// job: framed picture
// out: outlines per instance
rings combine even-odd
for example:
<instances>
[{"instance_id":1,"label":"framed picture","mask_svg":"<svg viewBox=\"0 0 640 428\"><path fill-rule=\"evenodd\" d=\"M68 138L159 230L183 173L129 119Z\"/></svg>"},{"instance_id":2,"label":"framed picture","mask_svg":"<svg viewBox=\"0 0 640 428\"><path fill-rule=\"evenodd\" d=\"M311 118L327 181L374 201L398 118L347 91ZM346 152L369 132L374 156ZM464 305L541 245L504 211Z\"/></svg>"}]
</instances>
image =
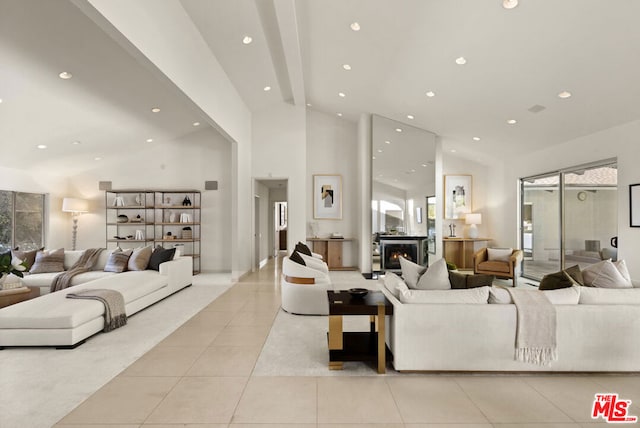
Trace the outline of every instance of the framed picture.
<instances>
[{"instance_id":1,"label":"framed picture","mask_svg":"<svg viewBox=\"0 0 640 428\"><path fill-rule=\"evenodd\" d=\"M416 222L419 224L421 224L423 220L422 219L422 207L416 207Z\"/></svg>"},{"instance_id":2,"label":"framed picture","mask_svg":"<svg viewBox=\"0 0 640 428\"><path fill-rule=\"evenodd\" d=\"M630 209L630 227L640 227L640 184L629 184Z\"/></svg>"},{"instance_id":3,"label":"framed picture","mask_svg":"<svg viewBox=\"0 0 640 428\"><path fill-rule=\"evenodd\" d=\"M445 219L463 219L467 213L472 212L472 175L444 175L444 214Z\"/></svg>"},{"instance_id":4,"label":"framed picture","mask_svg":"<svg viewBox=\"0 0 640 428\"><path fill-rule=\"evenodd\" d=\"M313 185L314 219L342 219L342 177L339 175L327 175L319 174L313 176Z\"/></svg>"}]
</instances>

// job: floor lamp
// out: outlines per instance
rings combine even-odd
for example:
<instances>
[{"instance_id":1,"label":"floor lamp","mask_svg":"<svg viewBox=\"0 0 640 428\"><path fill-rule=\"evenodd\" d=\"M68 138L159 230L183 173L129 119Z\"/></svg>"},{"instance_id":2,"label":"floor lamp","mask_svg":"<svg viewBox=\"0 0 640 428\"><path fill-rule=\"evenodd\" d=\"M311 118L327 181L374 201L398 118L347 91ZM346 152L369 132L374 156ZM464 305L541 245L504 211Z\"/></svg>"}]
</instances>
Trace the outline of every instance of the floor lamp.
<instances>
[{"instance_id":1,"label":"floor lamp","mask_svg":"<svg viewBox=\"0 0 640 428\"><path fill-rule=\"evenodd\" d=\"M72 215L73 224L72 235L72 250L76 250L77 227L78 219L80 214L88 212L88 201L82 199L70 198L63 198L62 211L65 212L70 212Z\"/></svg>"}]
</instances>

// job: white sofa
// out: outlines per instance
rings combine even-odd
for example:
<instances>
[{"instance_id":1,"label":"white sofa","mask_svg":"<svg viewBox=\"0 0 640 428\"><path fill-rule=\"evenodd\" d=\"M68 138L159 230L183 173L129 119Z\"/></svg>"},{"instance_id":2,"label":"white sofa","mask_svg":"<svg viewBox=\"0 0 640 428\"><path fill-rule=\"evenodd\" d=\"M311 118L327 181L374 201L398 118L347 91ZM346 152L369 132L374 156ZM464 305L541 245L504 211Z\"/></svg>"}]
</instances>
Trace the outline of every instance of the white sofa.
<instances>
[{"instance_id":1,"label":"white sofa","mask_svg":"<svg viewBox=\"0 0 640 428\"><path fill-rule=\"evenodd\" d=\"M127 317L168 296L192 284L192 257L178 257L173 260L160 264L160 270L130 271L119 273L100 272L108 258L103 253L96 264L96 270L76 276L72 282L78 285L53 293L48 293L49 287L46 282L50 283L55 274L37 274L24 276L23 282L28 285L39 286L49 294L0 309L0 349L10 346L40 346L73 347L83 343L85 339L102 330L104 326L104 305L98 301L81 299L67 299L66 294L88 289L110 289L118 291L123 295ZM70 254L68 259L65 251L65 268L77 254Z\"/></svg>"},{"instance_id":2,"label":"white sofa","mask_svg":"<svg viewBox=\"0 0 640 428\"><path fill-rule=\"evenodd\" d=\"M547 367L519 362L514 359L517 314L515 304L446 304L402 303L382 284L382 290L394 307L394 315L388 318L387 343L393 354L393 367L400 371L482 371L623 372L640 370L640 295L639 284L634 282L634 289L616 290L581 287L580 304L556 305L557 319L557 340L558 360ZM617 295L623 298L617 297L606 303L607 297ZM632 304L611 304L614 300L618 303L636 301Z\"/></svg>"},{"instance_id":3,"label":"white sofa","mask_svg":"<svg viewBox=\"0 0 640 428\"><path fill-rule=\"evenodd\" d=\"M333 290L333 286L330 279L326 265L321 259L311 260L313 259L305 255L304 259L308 265L304 266L293 261L288 256L283 258L282 266L281 289L281 305L284 310L292 314L307 315L328 315L329 309L327 294L327 290Z\"/></svg>"}]
</instances>

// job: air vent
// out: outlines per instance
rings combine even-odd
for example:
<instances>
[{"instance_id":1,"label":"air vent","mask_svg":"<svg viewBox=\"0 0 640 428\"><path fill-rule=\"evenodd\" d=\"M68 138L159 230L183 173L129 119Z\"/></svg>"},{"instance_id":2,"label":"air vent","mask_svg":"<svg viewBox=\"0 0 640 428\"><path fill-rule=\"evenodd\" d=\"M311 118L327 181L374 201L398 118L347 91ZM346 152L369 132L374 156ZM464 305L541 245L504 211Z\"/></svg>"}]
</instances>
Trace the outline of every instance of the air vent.
<instances>
[{"instance_id":1,"label":"air vent","mask_svg":"<svg viewBox=\"0 0 640 428\"><path fill-rule=\"evenodd\" d=\"M538 113L546 109L546 107L539 105L535 105L531 107L527 110L533 113Z\"/></svg>"}]
</instances>

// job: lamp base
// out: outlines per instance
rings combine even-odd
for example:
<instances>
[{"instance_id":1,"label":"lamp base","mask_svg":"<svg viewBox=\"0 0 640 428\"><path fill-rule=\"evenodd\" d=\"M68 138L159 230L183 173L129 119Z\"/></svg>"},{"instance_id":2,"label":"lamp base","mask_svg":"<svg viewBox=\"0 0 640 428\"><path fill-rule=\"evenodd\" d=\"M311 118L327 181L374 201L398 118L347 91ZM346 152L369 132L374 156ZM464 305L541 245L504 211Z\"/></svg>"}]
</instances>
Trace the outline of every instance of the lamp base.
<instances>
[{"instance_id":1,"label":"lamp base","mask_svg":"<svg viewBox=\"0 0 640 428\"><path fill-rule=\"evenodd\" d=\"M467 234L468 238L475 239L479 237L479 232L477 226L474 224L470 224L467 230Z\"/></svg>"}]
</instances>

